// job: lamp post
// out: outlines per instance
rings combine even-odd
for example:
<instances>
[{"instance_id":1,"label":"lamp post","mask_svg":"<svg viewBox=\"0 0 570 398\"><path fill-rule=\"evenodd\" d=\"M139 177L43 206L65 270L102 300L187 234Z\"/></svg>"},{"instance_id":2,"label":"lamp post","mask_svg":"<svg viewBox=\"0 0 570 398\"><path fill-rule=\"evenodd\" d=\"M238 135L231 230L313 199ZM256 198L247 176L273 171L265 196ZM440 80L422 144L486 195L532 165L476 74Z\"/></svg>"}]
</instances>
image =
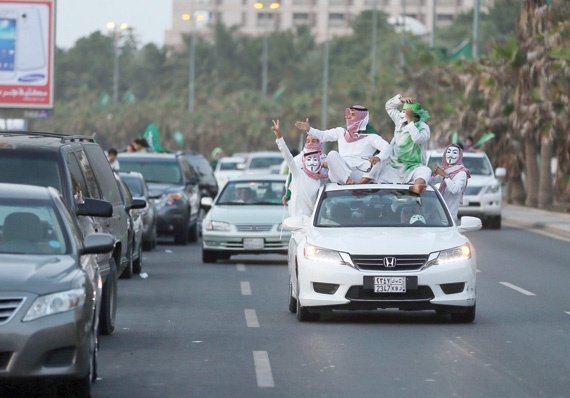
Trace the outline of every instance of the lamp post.
<instances>
[{"instance_id":1,"label":"lamp post","mask_svg":"<svg viewBox=\"0 0 570 398\"><path fill-rule=\"evenodd\" d=\"M113 41L114 64L113 73L113 102L114 104L118 103L119 74L119 54L120 56L119 42L122 36L122 31L128 29L128 24L123 22L124 23L117 24L114 22L108 22L106 25L107 29L111 32Z\"/></svg>"},{"instance_id":2,"label":"lamp post","mask_svg":"<svg viewBox=\"0 0 570 398\"><path fill-rule=\"evenodd\" d=\"M264 25L263 42L262 65L262 85L261 92L262 98L265 98L267 94L267 86L268 52L268 38L267 29ZM256 1L254 4L254 9L261 10L267 6L270 10L276 10L280 7L280 3L276 1L267 2L265 1Z\"/></svg>"},{"instance_id":3,"label":"lamp post","mask_svg":"<svg viewBox=\"0 0 570 398\"><path fill-rule=\"evenodd\" d=\"M188 110L191 114L194 110L195 82L195 60L196 38L196 34L195 23L200 22L204 20L204 16L202 15L183 14L181 18L185 21L191 21L191 39L189 53L189 101Z\"/></svg>"}]
</instances>

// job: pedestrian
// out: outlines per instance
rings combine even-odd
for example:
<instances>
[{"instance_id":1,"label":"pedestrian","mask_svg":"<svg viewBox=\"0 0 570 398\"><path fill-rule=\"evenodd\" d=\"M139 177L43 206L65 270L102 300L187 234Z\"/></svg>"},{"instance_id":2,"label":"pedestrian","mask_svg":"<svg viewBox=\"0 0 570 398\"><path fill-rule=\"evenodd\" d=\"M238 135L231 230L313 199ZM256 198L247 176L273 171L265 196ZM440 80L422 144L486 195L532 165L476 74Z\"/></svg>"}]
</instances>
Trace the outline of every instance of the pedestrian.
<instances>
[{"instance_id":1,"label":"pedestrian","mask_svg":"<svg viewBox=\"0 0 570 398\"><path fill-rule=\"evenodd\" d=\"M432 184L440 183L439 189L456 223L458 222L458 210L463 201L463 197L470 175L470 171L463 164L463 151L459 144L450 144L445 150L442 159L442 167L438 166L434 168L431 181Z\"/></svg>"},{"instance_id":2,"label":"pedestrian","mask_svg":"<svg viewBox=\"0 0 570 398\"><path fill-rule=\"evenodd\" d=\"M424 193L431 175L431 169L425 165L426 159L425 148L430 138L430 129L426 122L430 115L413 97L403 97L399 94L387 101L385 109L395 124L394 136L389 147L389 160L381 167L373 166L368 175L360 179L358 183L366 183L370 181L382 183L411 183L410 191L419 194Z\"/></svg>"},{"instance_id":3,"label":"pedestrian","mask_svg":"<svg viewBox=\"0 0 570 398\"><path fill-rule=\"evenodd\" d=\"M117 157L118 152L116 148L111 148L107 151L108 157L108 159L111 167L114 172L119 172L120 170L120 165L118 160Z\"/></svg>"},{"instance_id":4,"label":"pedestrian","mask_svg":"<svg viewBox=\"0 0 570 398\"><path fill-rule=\"evenodd\" d=\"M321 157L322 147L322 143L306 145L302 153L302 168L298 167L293 156L287 146L283 138L279 129L279 120L273 120L273 125L272 130L276 137L276 143L285 160L289 166L289 169L292 176L291 189L291 198L288 204L290 216L301 216L299 215L311 216L316 202L318 191L324 181L328 179L328 174L326 169L322 167Z\"/></svg>"},{"instance_id":5,"label":"pedestrian","mask_svg":"<svg viewBox=\"0 0 570 398\"><path fill-rule=\"evenodd\" d=\"M463 143L463 151L466 152L480 152L481 148L477 146L475 146L474 137L470 135L465 138L465 143Z\"/></svg>"},{"instance_id":6,"label":"pedestrian","mask_svg":"<svg viewBox=\"0 0 570 398\"><path fill-rule=\"evenodd\" d=\"M337 141L338 145L338 151L330 151L327 155L327 163L331 182L342 184L353 184L367 174L371 167L388 158L389 154L389 145L387 141L380 137L369 122L369 110L361 105L356 105L345 109L346 126L338 127L327 130L319 130L311 127L307 118L305 122L297 121L294 125L299 129L305 131L311 136L319 139L321 143Z\"/></svg>"}]
</instances>

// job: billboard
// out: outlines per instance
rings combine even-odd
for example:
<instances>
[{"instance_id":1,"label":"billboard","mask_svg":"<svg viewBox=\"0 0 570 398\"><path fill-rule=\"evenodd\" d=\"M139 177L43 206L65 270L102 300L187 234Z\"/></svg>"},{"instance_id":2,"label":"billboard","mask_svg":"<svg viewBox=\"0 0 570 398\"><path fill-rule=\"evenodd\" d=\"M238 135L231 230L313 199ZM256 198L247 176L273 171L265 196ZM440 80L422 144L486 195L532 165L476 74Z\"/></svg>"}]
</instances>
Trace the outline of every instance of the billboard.
<instances>
[{"instance_id":1,"label":"billboard","mask_svg":"<svg viewBox=\"0 0 570 398\"><path fill-rule=\"evenodd\" d=\"M54 0L35 1L31 0L26 1L14 0L8 1L0 0L0 108L53 109L54 55L54 43L55 39L54 24Z\"/></svg>"}]
</instances>

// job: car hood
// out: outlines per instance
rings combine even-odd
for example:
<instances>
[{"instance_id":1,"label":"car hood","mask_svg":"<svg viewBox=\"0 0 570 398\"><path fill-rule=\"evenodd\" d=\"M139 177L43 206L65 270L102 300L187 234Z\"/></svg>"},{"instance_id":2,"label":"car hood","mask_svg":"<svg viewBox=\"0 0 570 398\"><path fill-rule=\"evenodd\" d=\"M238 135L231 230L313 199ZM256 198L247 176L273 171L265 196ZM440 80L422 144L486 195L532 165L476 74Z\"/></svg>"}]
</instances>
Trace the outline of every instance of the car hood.
<instances>
[{"instance_id":1,"label":"car hood","mask_svg":"<svg viewBox=\"0 0 570 398\"><path fill-rule=\"evenodd\" d=\"M457 232L455 228L421 228L416 227L410 228L404 227L400 228L312 228L307 237L307 242L323 248L328 248L353 254L424 254L459 246L467 241L466 237Z\"/></svg>"},{"instance_id":2,"label":"car hood","mask_svg":"<svg viewBox=\"0 0 570 398\"><path fill-rule=\"evenodd\" d=\"M154 193L158 193L165 194L175 192L179 192L184 189L181 185L177 184L173 184L159 183L151 182L147 184L150 192Z\"/></svg>"},{"instance_id":3,"label":"car hood","mask_svg":"<svg viewBox=\"0 0 570 398\"><path fill-rule=\"evenodd\" d=\"M0 254L0 291L24 291L40 295L60 291L70 290L72 281L76 278L80 270L71 256L62 256L16 255Z\"/></svg>"},{"instance_id":4,"label":"car hood","mask_svg":"<svg viewBox=\"0 0 570 398\"><path fill-rule=\"evenodd\" d=\"M471 186L482 186L493 185L499 183L499 182L494 176L472 175L471 176L471 177L468 181L468 185Z\"/></svg>"},{"instance_id":5,"label":"car hood","mask_svg":"<svg viewBox=\"0 0 570 398\"><path fill-rule=\"evenodd\" d=\"M288 211L283 209L283 206L267 205L222 205L218 206L215 206L208 214L207 218L216 221L221 221L233 224L277 224L282 222L284 213Z\"/></svg>"}]
</instances>

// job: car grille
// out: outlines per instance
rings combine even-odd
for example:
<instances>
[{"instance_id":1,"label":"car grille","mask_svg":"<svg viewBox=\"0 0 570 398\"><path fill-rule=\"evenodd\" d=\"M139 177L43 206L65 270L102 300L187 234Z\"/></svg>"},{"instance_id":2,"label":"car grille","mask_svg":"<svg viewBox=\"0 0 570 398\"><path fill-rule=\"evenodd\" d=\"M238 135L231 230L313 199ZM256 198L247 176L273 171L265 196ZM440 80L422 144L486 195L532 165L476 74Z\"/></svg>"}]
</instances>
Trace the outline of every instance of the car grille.
<instances>
[{"instance_id":1,"label":"car grille","mask_svg":"<svg viewBox=\"0 0 570 398\"><path fill-rule=\"evenodd\" d=\"M0 298L0 325L8 322L22 304L24 302L24 298L15 298Z\"/></svg>"},{"instance_id":2,"label":"car grille","mask_svg":"<svg viewBox=\"0 0 570 398\"><path fill-rule=\"evenodd\" d=\"M386 301L411 301L430 300L435 297L430 287L428 286L418 286L418 289L410 290L404 293L374 293L374 290L365 289L361 286L353 286L347 291L346 298L352 301L375 301L379 302Z\"/></svg>"},{"instance_id":3,"label":"car grille","mask_svg":"<svg viewBox=\"0 0 570 398\"><path fill-rule=\"evenodd\" d=\"M465 195L478 195L482 189L484 187L476 186L471 187L467 186L465 191L464 194Z\"/></svg>"},{"instance_id":4,"label":"car grille","mask_svg":"<svg viewBox=\"0 0 570 398\"><path fill-rule=\"evenodd\" d=\"M421 269L428 259L428 255L351 255L352 262L359 270L386 271L393 271L416 270Z\"/></svg>"},{"instance_id":5,"label":"car grille","mask_svg":"<svg viewBox=\"0 0 570 398\"><path fill-rule=\"evenodd\" d=\"M240 232L268 232L272 230L273 226L273 224L237 224L236 226L236 230Z\"/></svg>"}]
</instances>

